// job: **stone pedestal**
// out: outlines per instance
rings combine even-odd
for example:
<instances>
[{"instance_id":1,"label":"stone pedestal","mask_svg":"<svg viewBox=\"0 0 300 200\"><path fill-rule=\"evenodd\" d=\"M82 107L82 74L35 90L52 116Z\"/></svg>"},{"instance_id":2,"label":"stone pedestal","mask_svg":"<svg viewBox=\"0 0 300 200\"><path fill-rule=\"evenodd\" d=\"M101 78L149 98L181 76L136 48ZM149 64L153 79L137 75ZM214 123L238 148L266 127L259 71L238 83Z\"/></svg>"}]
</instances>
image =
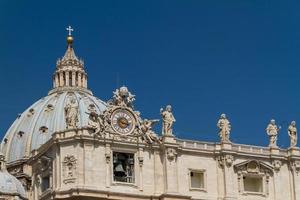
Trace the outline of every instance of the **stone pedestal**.
<instances>
[{"instance_id":1,"label":"stone pedestal","mask_svg":"<svg viewBox=\"0 0 300 200\"><path fill-rule=\"evenodd\" d=\"M300 148L296 147L292 147L288 149L289 155L292 156L300 156Z\"/></svg>"},{"instance_id":2,"label":"stone pedestal","mask_svg":"<svg viewBox=\"0 0 300 200\"><path fill-rule=\"evenodd\" d=\"M176 140L174 135L164 135L163 138L162 142L163 140L163 143L176 143Z\"/></svg>"},{"instance_id":3,"label":"stone pedestal","mask_svg":"<svg viewBox=\"0 0 300 200\"><path fill-rule=\"evenodd\" d=\"M221 149L224 150L231 150L232 148L232 143L221 143Z\"/></svg>"},{"instance_id":4,"label":"stone pedestal","mask_svg":"<svg viewBox=\"0 0 300 200\"><path fill-rule=\"evenodd\" d=\"M279 148L277 147L270 147L270 153L274 155L279 155Z\"/></svg>"}]
</instances>

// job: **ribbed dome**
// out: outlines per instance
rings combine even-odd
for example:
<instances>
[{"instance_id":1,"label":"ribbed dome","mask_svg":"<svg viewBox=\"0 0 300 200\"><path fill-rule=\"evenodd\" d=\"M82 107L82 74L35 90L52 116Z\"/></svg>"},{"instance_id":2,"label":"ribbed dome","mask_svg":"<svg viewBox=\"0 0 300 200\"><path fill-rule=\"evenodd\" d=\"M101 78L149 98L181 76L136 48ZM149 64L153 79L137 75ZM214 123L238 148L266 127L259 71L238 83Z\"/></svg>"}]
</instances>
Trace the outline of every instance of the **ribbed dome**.
<instances>
[{"instance_id":1,"label":"ribbed dome","mask_svg":"<svg viewBox=\"0 0 300 200\"><path fill-rule=\"evenodd\" d=\"M25 190L21 182L16 178L12 175L7 172L9 171L3 170L5 171L0 171L0 194L9 195L19 197L25 199L26 199L26 195Z\"/></svg>"},{"instance_id":2,"label":"ribbed dome","mask_svg":"<svg viewBox=\"0 0 300 200\"><path fill-rule=\"evenodd\" d=\"M7 170L6 169L5 158L1 151L0 154L0 198L2 195L16 197L13 199L27 199L26 196L25 190L21 182L16 178L13 175L9 174Z\"/></svg>"},{"instance_id":3,"label":"ribbed dome","mask_svg":"<svg viewBox=\"0 0 300 200\"><path fill-rule=\"evenodd\" d=\"M67 127L65 117L65 108L70 98L76 99L78 108L78 119L77 126L78 128L87 126L89 114L89 107L94 106L98 113L102 113L106 107L106 103L93 96L92 94L83 91L70 89L72 90L65 90L58 92L51 93L47 96L41 99L32 105L19 116L8 130L2 142L2 150L8 163L29 157L32 150L36 149L49 140L54 132L66 130Z\"/></svg>"}]
</instances>

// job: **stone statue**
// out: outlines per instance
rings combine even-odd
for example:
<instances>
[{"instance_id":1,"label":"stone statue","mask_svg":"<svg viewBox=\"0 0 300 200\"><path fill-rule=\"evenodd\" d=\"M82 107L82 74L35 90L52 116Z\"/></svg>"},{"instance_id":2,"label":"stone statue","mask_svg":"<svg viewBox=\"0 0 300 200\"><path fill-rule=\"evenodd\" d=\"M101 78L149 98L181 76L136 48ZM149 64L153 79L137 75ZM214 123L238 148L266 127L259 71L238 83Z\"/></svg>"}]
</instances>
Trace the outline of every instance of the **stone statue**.
<instances>
[{"instance_id":1,"label":"stone statue","mask_svg":"<svg viewBox=\"0 0 300 200\"><path fill-rule=\"evenodd\" d=\"M288 134L290 137L290 146L291 148L296 147L297 143L297 133L296 122L294 121L292 121L288 128Z\"/></svg>"},{"instance_id":2,"label":"stone statue","mask_svg":"<svg viewBox=\"0 0 300 200\"><path fill-rule=\"evenodd\" d=\"M144 119L141 123L141 130L144 135L145 138L147 142L152 143L154 142L161 143L161 141L159 137L157 135L152 129L153 125L158 122L160 121L158 120L152 120Z\"/></svg>"},{"instance_id":3,"label":"stone statue","mask_svg":"<svg viewBox=\"0 0 300 200\"><path fill-rule=\"evenodd\" d=\"M78 105L75 97L74 96L70 96L68 99L67 105L65 107L65 115L66 125L67 129L77 128L78 118Z\"/></svg>"},{"instance_id":4,"label":"stone statue","mask_svg":"<svg viewBox=\"0 0 300 200\"><path fill-rule=\"evenodd\" d=\"M266 131L268 135L270 140L269 147L277 147L277 136L281 127L277 127L277 126L274 119L272 119L268 125L266 129Z\"/></svg>"},{"instance_id":5,"label":"stone statue","mask_svg":"<svg viewBox=\"0 0 300 200\"><path fill-rule=\"evenodd\" d=\"M96 108L95 110L95 105L92 104L89 108L89 110L90 112L86 114L89 114L88 124L88 128L93 129L95 134L99 134L104 129L103 125L103 121L102 117L98 114L97 113Z\"/></svg>"},{"instance_id":6,"label":"stone statue","mask_svg":"<svg viewBox=\"0 0 300 200\"><path fill-rule=\"evenodd\" d=\"M172 130L174 122L176 121L174 117L172 112L172 108L171 105L167 105L164 111L163 107L162 109L161 107L160 111L163 121L162 131L163 135L172 136L173 136L173 132Z\"/></svg>"},{"instance_id":7,"label":"stone statue","mask_svg":"<svg viewBox=\"0 0 300 200\"><path fill-rule=\"evenodd\" d=\"M132 95L129 91L127 87L123 86L119 89L115 89L117 90L114 92L113 91L113 96L112 103L117 106L124 106L133 107L133 102L135 99L135 95Z\"/></svg>"},{"instance_id":8,"label":"stone statue","mask_svg":"<svg viewBox=\"0 0 300 200\"><path fill-rule=\"evenodd\" d=\"M222 143L231 143L230 138L229 140L230 136L231 126L229 120L227 119L225 114L221 114L220 118L217 123L217 127L219 128L219 135Z\"/></svg>"}]
</instances>

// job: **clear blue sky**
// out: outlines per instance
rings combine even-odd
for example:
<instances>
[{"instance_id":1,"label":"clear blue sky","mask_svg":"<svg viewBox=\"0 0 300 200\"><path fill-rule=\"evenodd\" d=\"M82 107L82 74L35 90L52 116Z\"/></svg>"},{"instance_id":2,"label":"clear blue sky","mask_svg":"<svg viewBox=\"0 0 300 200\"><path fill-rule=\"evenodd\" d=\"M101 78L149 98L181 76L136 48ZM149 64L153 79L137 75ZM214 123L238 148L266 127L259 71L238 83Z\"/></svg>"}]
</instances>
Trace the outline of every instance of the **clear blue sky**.
<instances>
[{"instance_id":1,"label":"clear blue sky","mask_svg":"<svg viewBox=\"0 0 300 200\"><path fill-rule=\"evenodd\" d=\"M65 39L67 33L65 29L69 24L74 27L75 49L77 55L84 59L89 77L89 86L98 98L108 100L116 86L125 84L138 97L135 106L145 118L160 118L159 111L160 107L170 103L173 107L176 119L175 132L178 137L208 141L218 141L216 122L222 112L226 113L232 124L232 141L239 143L268 145L265 129L270 119L274 118L282 127L279 138L279 146L287 147L289 143L286 129L291 119L300 122L300 1L273 1L255 0L241 1L237 0L203 1L172 0L168 1L87 1L29 1L1 0L0 5L0 60L1 72L0 85L1 89L0 110L0 135L2 136L17 116L33 103L45 95L52 86L51 76L55 69L56 59L64 54L66 47Z\"/></svg>"}]
</instances>

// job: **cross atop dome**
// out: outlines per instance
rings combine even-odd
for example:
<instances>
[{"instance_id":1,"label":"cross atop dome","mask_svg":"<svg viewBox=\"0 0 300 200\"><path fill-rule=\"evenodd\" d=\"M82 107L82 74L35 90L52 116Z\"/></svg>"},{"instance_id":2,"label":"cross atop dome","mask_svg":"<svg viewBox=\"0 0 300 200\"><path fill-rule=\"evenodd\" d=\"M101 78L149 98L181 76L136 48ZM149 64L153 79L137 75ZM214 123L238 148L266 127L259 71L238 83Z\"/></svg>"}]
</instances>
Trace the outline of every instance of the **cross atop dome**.
<instances>
[{"instance_id":1,"label":"cross atop dome","mask_svg":"<svg viewBox=\"0 0 300 200\"><path fill-rule=\"evenodd\" d=\"M65 29L68 31L67 42L69 47L72 47L73 42L73 38L72 33L74 30L70 25Z\"/></svg>"},{"instance_id":2,"label":"cross atop dome","mask_svg":"<svg viewBox=\"0 0 300 200\"><path fill-rule=\"evenodd\" d=\"M69 25L66 29L68 32L68 36L71 36L73 31L75 30Z\"/></svg>"}]
</instances>

